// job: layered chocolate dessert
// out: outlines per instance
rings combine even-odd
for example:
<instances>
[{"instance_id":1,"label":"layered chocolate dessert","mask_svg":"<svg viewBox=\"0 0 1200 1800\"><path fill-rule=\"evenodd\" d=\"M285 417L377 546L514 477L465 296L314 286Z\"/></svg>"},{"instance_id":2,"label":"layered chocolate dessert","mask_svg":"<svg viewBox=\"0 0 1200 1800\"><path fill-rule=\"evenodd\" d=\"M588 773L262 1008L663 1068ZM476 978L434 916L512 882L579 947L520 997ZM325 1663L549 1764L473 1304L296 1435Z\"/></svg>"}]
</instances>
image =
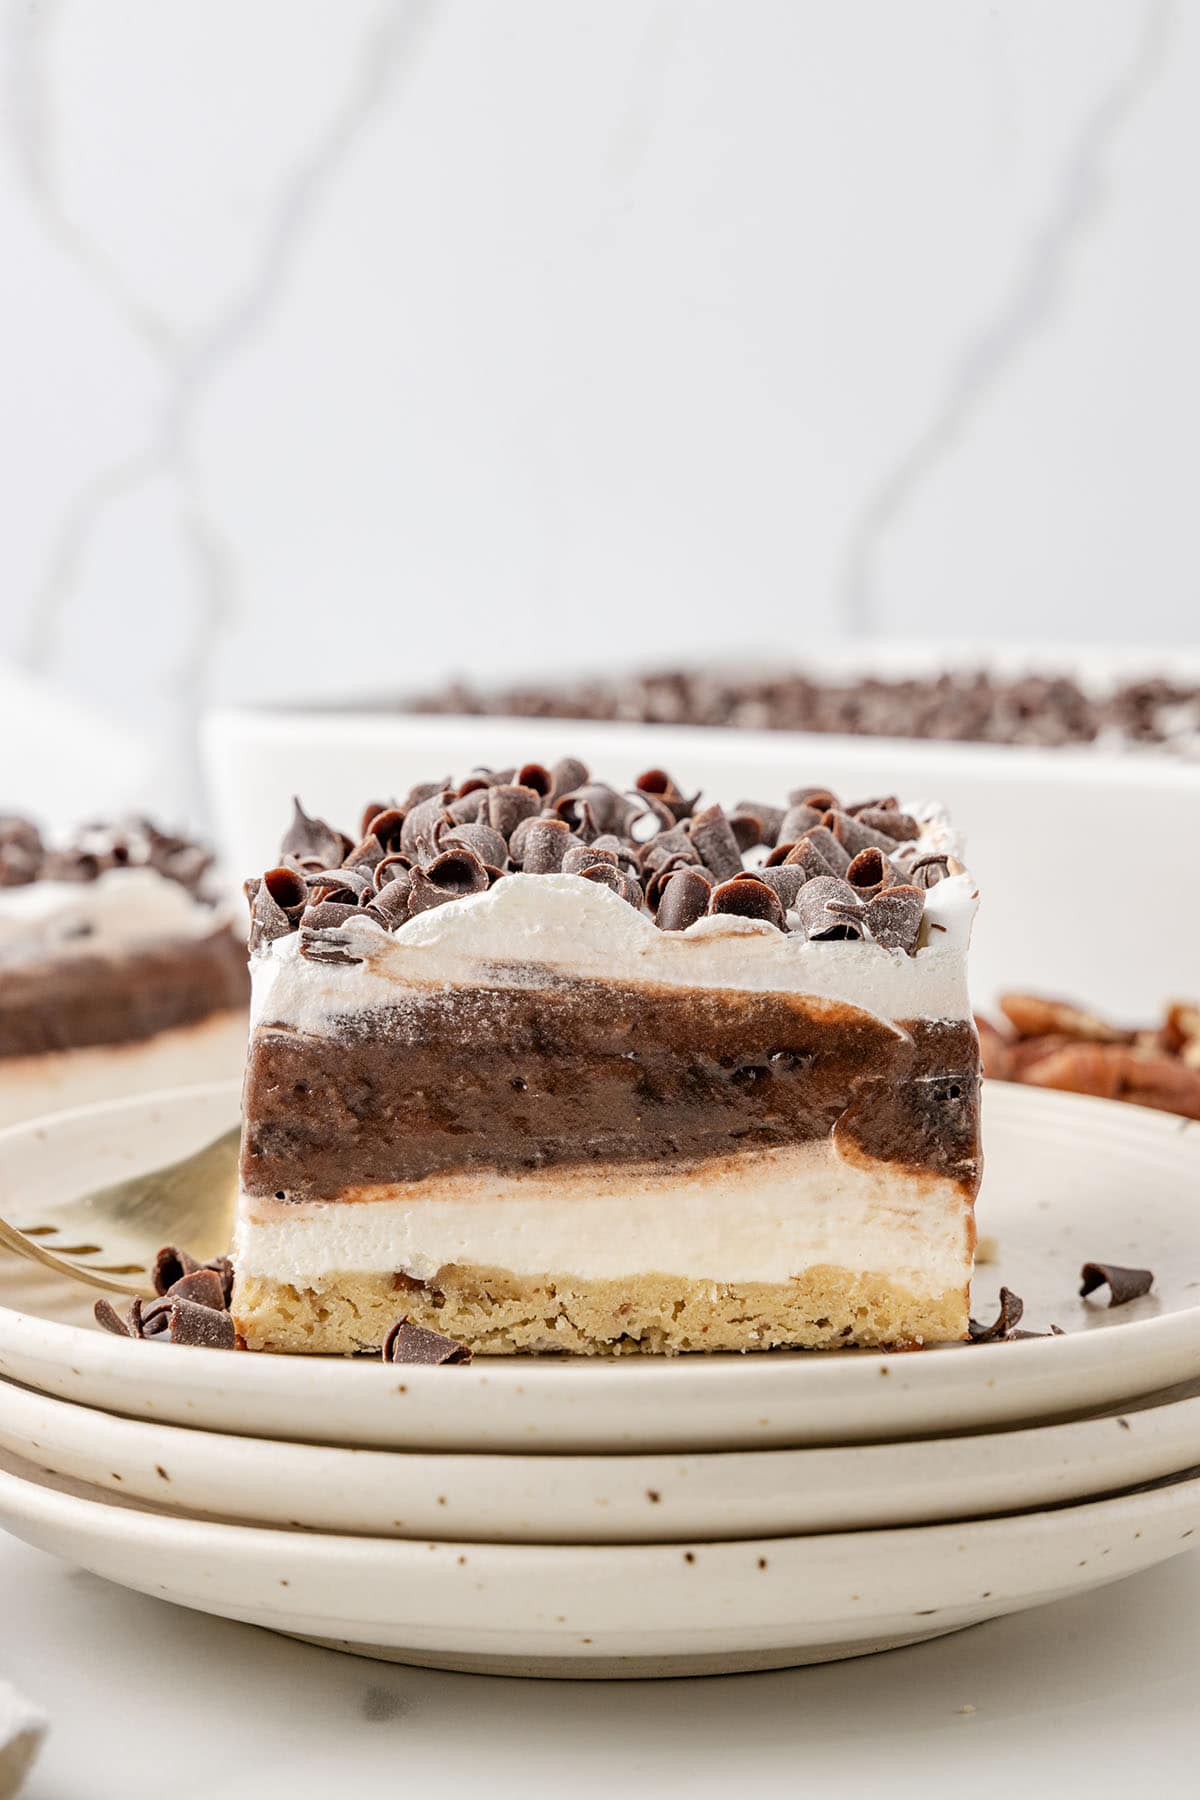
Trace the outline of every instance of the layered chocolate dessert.
<instances>
[{"instance_id":1,"label":"layered chocolate dessert","mask_svg":"<svg viewBox=\"0 0 1200 1800\"><path fill-rule=\"evenodd\" d=\"M0 1124L74 1105L240 1073L245 1053L248 991L244 949L230 915L208 888L210 856L199 846L141 820L85 826L68 845L51 847L29 820L6 816L0 826Z\"/></svg>"},{"instance_id":2,"label":"layered chocolate dessert","mask_svg":"<svg viewBox=\"0 0 1200 1800\"><path fill-rule=\"evenodd\" d=\"M966 992L966 954L978 894L944 814L887 796L848 806L821 788L797 788L785 804L745 803L728 815L651 770L624 794L571 761L418 786L399 804L368 806L356 841L297 809L277 866L250 884L253 996L232 1311L251 1349L342 1352L378 1347L399 1312L482 1353L562 1351L585 1354L915 1344L965 1336L979 1171L979 1051Z\"/></svg>"}]
</instances>

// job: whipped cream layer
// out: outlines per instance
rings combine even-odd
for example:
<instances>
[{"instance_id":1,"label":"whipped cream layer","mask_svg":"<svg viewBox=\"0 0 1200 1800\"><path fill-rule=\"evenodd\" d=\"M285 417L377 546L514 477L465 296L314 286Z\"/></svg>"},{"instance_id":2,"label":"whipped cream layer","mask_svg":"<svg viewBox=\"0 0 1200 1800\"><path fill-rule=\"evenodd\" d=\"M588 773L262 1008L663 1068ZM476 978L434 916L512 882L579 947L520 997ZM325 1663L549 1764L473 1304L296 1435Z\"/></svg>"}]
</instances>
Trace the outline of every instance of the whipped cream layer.
<instances>
[{"instance_id":1,"label":"whipped cream layer","mask_svg":"<svg viewBox=\"0 0 1200 1800\"><path fill-rule=\"evenodd\" d=\"M571 977L674 986L796 993L847 1003L886 1019L970 1018L965 959L978 893L970 875L948 877L927 894L921 946L912 956L865 941L812 942L763 922L728 915L706 916L681 933L664 932L611 891L580 876L510 874L483 893L456 900L419 915L389 934L371 920L352 919L337 932L357 962L321 963L302 955L299 933L274 940L252 957L253 1025L284 1025L316 1036L336 1029L348 1016L402 1004L405 988L461 985L518 986Z\"/></svg>"},{"instance_id":2,"label":"whipped cream layer","mask_svg":"<svg viewBox=\"0 0 1200 1800\"><path fill-rule=\"evenodd\" d=\"M62 960L76 956L123 955L155 942L202 939L230 923L229 913L194 897L182 884L149 867L113 868L86 882L42 880L0 889L0 967Z\"/></svg>"},{"instance_id":3,"label":"whipped cream layer","mask_svg":"<svg viewBox=\"0 0 1200 1800\"><path fill-rule=\"evenodd\" d=\"M738 1157L735 1165L674 1173L596 1170L532 1173L514 1179L483 1172L440 1180L433 1194L427 1185L360 1189L336 1201L285 1204L242 1195L234 1254L238 1272L304 1288L341 1273L402 1273L429 1282L445 1264L465 1264L523 1275L555 1274L593 1281L651 1273L696 1281L785 1283L814 1266L878 1272L920 1297L966 1286L975 1239L971 1203L954 1182L930 1174L846 1163L830 1141Z\"/></svg>"}]
</instances>

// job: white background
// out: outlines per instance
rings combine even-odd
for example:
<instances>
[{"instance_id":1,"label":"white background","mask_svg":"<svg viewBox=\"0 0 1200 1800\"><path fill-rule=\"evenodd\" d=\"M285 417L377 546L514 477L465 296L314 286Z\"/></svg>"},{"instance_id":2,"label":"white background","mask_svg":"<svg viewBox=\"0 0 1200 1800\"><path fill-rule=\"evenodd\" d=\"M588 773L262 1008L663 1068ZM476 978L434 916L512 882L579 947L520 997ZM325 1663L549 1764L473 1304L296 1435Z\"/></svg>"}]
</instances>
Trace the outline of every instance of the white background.
<instances>
[{"instance_id":1,"label":"white background","mask_svg":"<svg viewBox=\"0 0 1200 1800\"><path fill-rule=\"evenodd\" d=\"M0 476L5 494L1 654L157 737L155 784L178 807L196 804L191 727L206 700L409 688L462 667L477 675L771 650L792 655L842 633L1183 644L1197 636L1200 268L1194 218L1200 135L1200 8L1157 0L508 0L180 0L6 0L0 159Z\"/></svg>"}]
</instances>

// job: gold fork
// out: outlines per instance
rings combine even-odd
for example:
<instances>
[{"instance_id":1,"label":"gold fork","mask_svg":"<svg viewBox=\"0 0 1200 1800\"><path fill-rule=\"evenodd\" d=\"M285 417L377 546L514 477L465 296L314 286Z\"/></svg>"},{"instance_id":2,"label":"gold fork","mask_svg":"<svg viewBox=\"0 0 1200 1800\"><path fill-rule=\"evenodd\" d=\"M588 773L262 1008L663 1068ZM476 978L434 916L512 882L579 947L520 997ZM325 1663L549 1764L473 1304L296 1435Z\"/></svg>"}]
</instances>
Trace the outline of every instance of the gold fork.
<instances>
[{"instance_id":1,"label":"gold fork","mask_svg":"<svg viewBox=\"0 0 1200 1800\"><path fill-rule=\"evenodd\" d=\"M202 1261L229 1251L236 1203L239 1130L235 1128L186 1158L69 1200L41 1207L29 1223L19 1228L0 1218L0 1245L96 1288L148 1297L154 1293L152 1272L156 1251L167 1242L181 1246Z\"/></svg>"}]
</instances>

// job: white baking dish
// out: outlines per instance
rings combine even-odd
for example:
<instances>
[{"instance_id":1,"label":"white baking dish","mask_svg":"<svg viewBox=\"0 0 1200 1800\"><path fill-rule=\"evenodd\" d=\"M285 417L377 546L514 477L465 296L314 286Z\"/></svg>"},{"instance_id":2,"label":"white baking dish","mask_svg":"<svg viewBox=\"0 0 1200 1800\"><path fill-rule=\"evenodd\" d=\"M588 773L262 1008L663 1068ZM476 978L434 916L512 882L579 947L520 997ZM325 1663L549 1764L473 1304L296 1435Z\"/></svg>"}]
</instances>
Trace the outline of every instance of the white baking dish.
<instances>
[{"instance_id":1,"label":"white baking dish","mask_svg":"<svg viewBox=\"0 0 1200 1800\"><path fill-rule=\"evenodd\" d=\"M892 789L908 800L942 799L967 834L969 861L984 893L973 954L973 989L981 1005L1007 987L1076 996L1134 1020L1155 1015L1167 996L1200 994L1200 767L1161 754L1029 749L799 734L504 718L237 709L216 713L205 723L204 754L216 831L225 866L241 876L271 865L296 793L308 809L354 832L364 801L402 795L411 783L483 764L499 766L577 753L602 777L622 784L649 766L666 766L679 781L729 805L740 799L778 800L791 786L821 781L849 799Z\"/></svg>"}]
</instances>

